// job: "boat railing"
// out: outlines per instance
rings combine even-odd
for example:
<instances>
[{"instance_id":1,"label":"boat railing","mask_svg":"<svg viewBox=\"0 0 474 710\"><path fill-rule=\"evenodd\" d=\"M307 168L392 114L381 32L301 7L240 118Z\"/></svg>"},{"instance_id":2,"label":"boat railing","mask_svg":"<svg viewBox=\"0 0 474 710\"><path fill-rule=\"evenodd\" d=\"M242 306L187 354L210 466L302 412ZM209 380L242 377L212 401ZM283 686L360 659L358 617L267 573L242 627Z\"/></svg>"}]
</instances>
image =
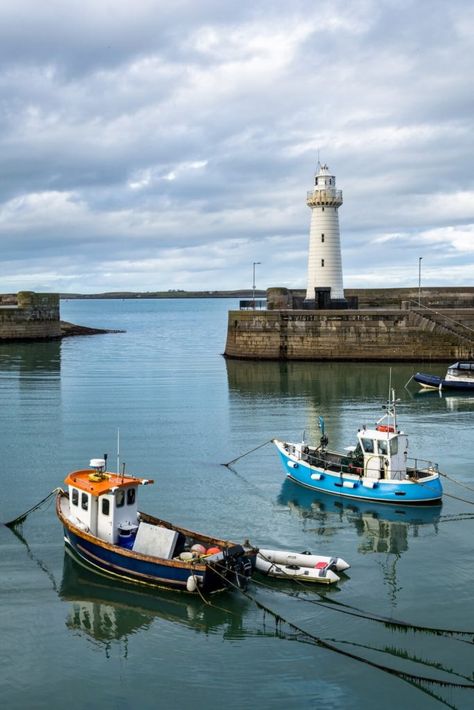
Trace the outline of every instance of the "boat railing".
<instances>
[{"instance_id":1,"label":"boat railing","mask_svg":"<svg viewBox=\"0 0 474 710\"><path fill-rule=\"evenodd\" d=\"M362 463L348 457L341 458L327 451L305 451L305 446L301 450L301 454L295 447L291 447L289 453L295 455L300 455L302 460L306 462L310 465L324 470L328 470L341 475L348 475L362 477L367 474ZM417 458L407 458L407 469L391 470L389 478L392 480L405 480L408 471L411 477L418 478L423 473L422 477L426 477L427 473L438 474L438 464L431 461Z\"/></svg>"},{"instance_id":2,"label":"boat railing","mask_svg":"<svg viewBox=\"0 0 474 710\"><path fill-rule=\"evenodd\" d=\"M412 478L418 478L420 473L423 473L425 478L427 472L434 474L439 474L438 464L431 461L417 458L407 458L407 467L410 473Z\"/></svg>"},{"instance_id":3,"label":"boat railing","mask_svg":"<svg viewBox=\"0 0 474 710\"><path fill-rule=\"evenodd\" d=\"M306 452L303 450L301 455L302 459L312 466L325 470L329 470L342 475L352 475L361 476L363 473L363 467L356 462L348 457L346 458L342 458L337 455L327 451L323 450L319 452Z\"/></svg>"}]
</instances>

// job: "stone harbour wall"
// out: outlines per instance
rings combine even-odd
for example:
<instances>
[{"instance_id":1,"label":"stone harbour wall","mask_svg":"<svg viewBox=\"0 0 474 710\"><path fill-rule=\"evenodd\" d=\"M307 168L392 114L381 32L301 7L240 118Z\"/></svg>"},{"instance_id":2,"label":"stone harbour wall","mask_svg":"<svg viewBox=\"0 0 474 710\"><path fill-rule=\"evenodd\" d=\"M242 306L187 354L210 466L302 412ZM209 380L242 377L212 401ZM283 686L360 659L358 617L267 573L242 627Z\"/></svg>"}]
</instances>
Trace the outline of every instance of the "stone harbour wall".
<instances>
[{"instance_id":1,"label":"stone harbour wall","mask_svg":"<svg viewBox=\"0 0 474 710\"><path fill-rule=\"evenodd\" d=\"M0 300L0 340L26 340L49 339L61 337L60 318L60 303L59 294L38 293L27 291L20 291L16 296L8 295L2 296Z\"/></svg>"},{"instance_id":2,"label":"stone harbour wall","mask_svg":"<svg viewBox=\"0 0 474 710\"><path fill-rule=\"evenodd\" d=\"M228 317L227 341L224 356L231 358L262 360L331 360L452 361L463 359L474 359L474 308L440 310L436 314L419 309L403 310L399 309L310 311L304 310L230 311Z\"/></svg>"}]
</instances>

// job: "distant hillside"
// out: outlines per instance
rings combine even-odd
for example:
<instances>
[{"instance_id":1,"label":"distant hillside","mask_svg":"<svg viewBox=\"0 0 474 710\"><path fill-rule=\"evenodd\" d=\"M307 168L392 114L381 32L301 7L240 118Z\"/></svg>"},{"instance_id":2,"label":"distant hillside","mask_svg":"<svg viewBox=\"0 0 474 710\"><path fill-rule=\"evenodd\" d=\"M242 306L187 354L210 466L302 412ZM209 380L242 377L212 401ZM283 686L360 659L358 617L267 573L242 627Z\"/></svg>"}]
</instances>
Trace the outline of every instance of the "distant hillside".
<instances>
[{"instance_id":1,"label":"distant hillside","mask_svg":"<svg viewBox=\"0 0 474 710\"><path fill-rule=\"evenodd\" d=\"M245 289L234 291L194 291L174 290L150 292L108 292L93 294L75 294L61 293L60 298L64 300L83 299L174 299L178 298L183 299L210 298L253 298L254 293L252 289ZM264 298L266 295L266 290L255 290L255 298Z\"/></svg>"}]
</instances>

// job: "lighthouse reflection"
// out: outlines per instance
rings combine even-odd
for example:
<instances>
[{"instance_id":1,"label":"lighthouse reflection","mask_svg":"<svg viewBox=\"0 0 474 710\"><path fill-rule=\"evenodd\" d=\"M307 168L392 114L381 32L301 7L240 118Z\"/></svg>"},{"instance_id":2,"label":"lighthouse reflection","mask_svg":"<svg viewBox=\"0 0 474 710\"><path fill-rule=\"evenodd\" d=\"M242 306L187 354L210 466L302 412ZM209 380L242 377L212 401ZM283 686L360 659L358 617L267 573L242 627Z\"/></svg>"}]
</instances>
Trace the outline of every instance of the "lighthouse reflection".
<instances>
[{"instance_id":1,"label":"lighthouse reflection","mask_svg":"<svg viewBox=\"0 0 474 710\"><path fill-rule=\"evenodd\" d=\"M410 535L414 537L418 536L423 526L434 526L436 532L442 506L418 506L414 507L382 505L370 502L349 500L310 490L296 484L287 478L283 484L278 499L279 504L289 507L291 511L305 519L317 522L319 535L332 535L341 523L353 525L360 542L358 549L360 553L385 553L400 555L408 549Z\"/></svg>"},{"instance_id":2,"label":"lighthouse reflection","mask_svg":"<svg viewBox=\"0 0 474 710\"><path fill-rule=\"evenodd\" d=\"M205 634L218 633L225 638L240 638L243 633L243 616L249 602L241 595L229 596L218 606L208 606L198 597L170 591L150 590L109 579L83 566L76 558L65 552L63 564L63 574L58 596L69 605L66 621L67 628L72 632L89 640L102 647L108 657L113 644L119 643L124 657L128 656L128 640L130 636L150 629L154 624L162 622L178 623Z\"/></svg>"}]
</instances>

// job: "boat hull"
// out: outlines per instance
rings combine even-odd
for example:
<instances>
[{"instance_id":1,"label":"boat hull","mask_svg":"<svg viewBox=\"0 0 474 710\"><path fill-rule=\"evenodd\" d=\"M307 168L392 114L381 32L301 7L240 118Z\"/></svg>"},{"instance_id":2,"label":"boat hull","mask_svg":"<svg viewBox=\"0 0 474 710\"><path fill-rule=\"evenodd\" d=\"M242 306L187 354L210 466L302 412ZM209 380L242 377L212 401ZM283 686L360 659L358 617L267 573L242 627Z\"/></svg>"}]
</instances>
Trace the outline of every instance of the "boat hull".
<instances>
[{"instance_id":1,"label":"boat hull","mask_svg":"<svg viewBox=\"0 0 474 710\"><path fill-rule=\"evenodd\" d=\"M412 378L423 387L429 389L460 391L470 391L474 392L474 382L466 382L454 380L447 380L437 376L424 373L416 373Z\"/></svg>"},{"instance_id":2,"label":"boat hull","mask_svg":"<svg viewBox=\"0 0 474 710\"><path fill-rule=\"evenodd\" d=\"M367 500L385 504L408 505L415 505L439 503L442 496L442 487L438 475L430 476L417 483L410 480L398 481L391 481L366 479L353 475L343 475L313 466L286 453L283 442L275 441L286 475L295 482L309 489L356 500Z\"/></svg>"},{"instance_id":3,"label":"boat hull","mask_svg":"<svg viewBox=\"0 0 474 710\"><path fill-rule=\"evenodd\" d=\"M62 492L58 494L56 508L58 517L63 525L65 545L78 557L91 568L103 574L132 583L152 587L178 590L193 593L210 593L233 587L244 587L251 574L255 559L255 551L246 550L241 546L220 541L228 546L219 554L210 557L204 562L187 562L173 559L167 560L137 553L125 548L103 541L78 527L66 516L61 501L67 500L67 496Z\"/></svg>"}]
</instances>

